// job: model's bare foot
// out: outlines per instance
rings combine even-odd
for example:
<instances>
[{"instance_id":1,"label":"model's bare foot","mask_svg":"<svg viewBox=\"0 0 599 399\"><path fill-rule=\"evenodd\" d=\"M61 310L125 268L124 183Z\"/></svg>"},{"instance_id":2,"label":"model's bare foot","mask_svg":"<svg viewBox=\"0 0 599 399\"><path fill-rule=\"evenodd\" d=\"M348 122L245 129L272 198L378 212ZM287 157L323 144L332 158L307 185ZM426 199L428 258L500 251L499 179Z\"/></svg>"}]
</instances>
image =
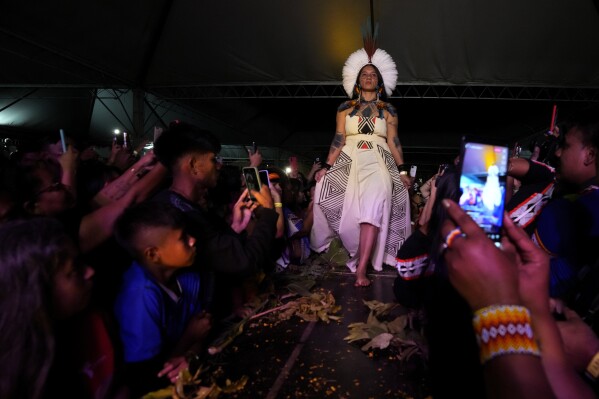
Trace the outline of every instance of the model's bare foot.
<instances>
[{"instance_id":1,"label":"model's bare foot","mask_svg":"<svg viewBox=\"0 0 599 399\"><path fill-rule=\"evenodd\" d=\"M354 286L357 287L366 287L370 286L371 282L368 278L364 277L357 277Z\"/></svg>"}]
</instances>

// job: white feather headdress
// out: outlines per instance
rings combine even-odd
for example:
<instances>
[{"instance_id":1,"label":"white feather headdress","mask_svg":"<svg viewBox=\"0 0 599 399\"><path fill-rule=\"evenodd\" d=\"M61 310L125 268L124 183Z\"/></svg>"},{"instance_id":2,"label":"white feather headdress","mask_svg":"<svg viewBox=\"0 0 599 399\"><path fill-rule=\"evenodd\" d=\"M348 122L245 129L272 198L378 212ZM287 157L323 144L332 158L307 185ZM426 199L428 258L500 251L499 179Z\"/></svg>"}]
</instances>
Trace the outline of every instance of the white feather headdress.
<instances>
[{"instance_id":1,"label":"white feather headdress","mask_svg":"<svg viewBox=\"0 0 599 399\"><path fill-rule=\"evenodd\" d=\"M343 83L344 89L350 98L352 97L354 86L360 70L367 64L372 64L378 69L381 74L387 97L391 95L396 86L398 74L395 63L390 55L385 51L381 49L376 49L370 60L366 50L362 48L351 54L345 63L342 71Z\"/></svg>"}]
</instances>

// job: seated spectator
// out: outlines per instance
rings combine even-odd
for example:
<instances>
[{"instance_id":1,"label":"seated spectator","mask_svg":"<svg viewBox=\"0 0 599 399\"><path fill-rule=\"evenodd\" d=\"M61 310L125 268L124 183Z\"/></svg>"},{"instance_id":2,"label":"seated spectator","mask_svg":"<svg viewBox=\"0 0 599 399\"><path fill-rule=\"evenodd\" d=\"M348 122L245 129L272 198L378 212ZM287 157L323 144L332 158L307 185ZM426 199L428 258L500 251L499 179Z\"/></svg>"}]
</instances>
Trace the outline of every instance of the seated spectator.
<instances>
[{"instance_id":1,"label":"seated spectator","mask_svg":"<svg viewBox=\"0 0 599 399\"><path fill-rule=\"evenodd\" d=\"M161 382L157 377L166 376L173 383L181 370L189 366L185 355L190 351L195 352L199 350L211 327L211 316L203 311L201 304L199 273L189 268L193 263L196 255L195 238L189 235L185 229L184 214L172 205L147 202L126 210L118 219L115 233L117 240L136 259L124 275L121 289L115 304L115 313L119 326L126 366L126 379L135 397L160 387Z\"/></svg>"}]
</instances>

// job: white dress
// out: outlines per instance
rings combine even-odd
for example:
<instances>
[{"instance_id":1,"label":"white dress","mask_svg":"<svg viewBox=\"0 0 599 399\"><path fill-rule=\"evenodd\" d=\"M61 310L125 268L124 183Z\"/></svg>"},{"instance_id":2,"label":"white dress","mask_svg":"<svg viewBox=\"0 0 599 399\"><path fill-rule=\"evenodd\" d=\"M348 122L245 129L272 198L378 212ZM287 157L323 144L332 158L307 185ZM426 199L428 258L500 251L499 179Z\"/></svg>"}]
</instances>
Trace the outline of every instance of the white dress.
<instances>
[{"instance_id":1,"label":"white dress","mask_svg":"<svg viewBox=\"0 0 599 399\"><path fill-rule=\"evenodd\" d=\"M332 167L317 184L315 190L314 223L310 238L311 248L317 252L325 251L336 236L338 235L351 258L347 265L354 273L358 262L360 223L368 223L379 227L379 234L372 253L371 263L375 270L382 271L382 264L395 265L397 251L411 232L409 200L409 194L402 182L394 159L386 142L387 122L378 115L366 117L360 115L346 116L346 141L341 153Z\"/></svg>"}]
</instances>

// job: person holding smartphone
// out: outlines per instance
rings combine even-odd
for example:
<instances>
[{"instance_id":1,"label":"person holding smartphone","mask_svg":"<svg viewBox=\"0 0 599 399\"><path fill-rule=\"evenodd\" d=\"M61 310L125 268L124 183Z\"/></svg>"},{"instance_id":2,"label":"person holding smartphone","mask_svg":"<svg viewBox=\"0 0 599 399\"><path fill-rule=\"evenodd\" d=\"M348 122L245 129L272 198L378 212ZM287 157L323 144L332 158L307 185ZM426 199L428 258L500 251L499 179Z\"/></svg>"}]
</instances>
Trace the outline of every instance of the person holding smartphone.
<instances>
[{"instance_id":1,"label":"person holding smartphone","mask_svg":"<svg viewBox=\"0 0 599 399\"><path fill-rule=\"evenodd\" d=\"M367 275L367 268L370 263L376 271L382 271L383 263L393 265L397 251L411 231L410 209L408 189L410 181L405 170L400 171L404 163L403 153L397 131L398 119L395 107L387 101L396 84L397 72L393 60L384 50L375 48L368 52L364 49L358 50L349 57L343 69L344 88L351 100L344 102L338 109L336 119L336 131L326 161L315 175L317 183L315 192L314 223L310 239L312 249L317 252L325 251L334 237L338 235L351 257L346 266L356 274L355 286L360 287L371 285Z\"/></svg>"},{"instance_id":2,"label":"person holding smartphone","mask_svg":"<svg viewBox=\"0 0 599 399\"><path fill-rule=\"evenodd\" d=\"M232 277L243 278L272 266L271 252L276 232L278 216L268 186L263 185L259 191L253 192L256 202L250 202L247 190L243 190L234 206L231 220L225 220L210 208L207 193L216 186L221 166L217 156L221 148L219 140L210 132L183 122L173 123L160 137L155 144L154 151L160 162L166 165L172 172L173 178L170 188L157 195L153 200L172 203L187 215L189 222L189 233L198 239L198 254L195 266L209 276L205 294L206 308L217 318L228 316L232 310L225 305L231 298L222 298L223 294L230 293ZM251 219L253 223L253 228L250 235L245 231ZM216 285L220 290L213 291ZM221 302L215 295L220 295Z\"/></svg>"}]
</instances>

